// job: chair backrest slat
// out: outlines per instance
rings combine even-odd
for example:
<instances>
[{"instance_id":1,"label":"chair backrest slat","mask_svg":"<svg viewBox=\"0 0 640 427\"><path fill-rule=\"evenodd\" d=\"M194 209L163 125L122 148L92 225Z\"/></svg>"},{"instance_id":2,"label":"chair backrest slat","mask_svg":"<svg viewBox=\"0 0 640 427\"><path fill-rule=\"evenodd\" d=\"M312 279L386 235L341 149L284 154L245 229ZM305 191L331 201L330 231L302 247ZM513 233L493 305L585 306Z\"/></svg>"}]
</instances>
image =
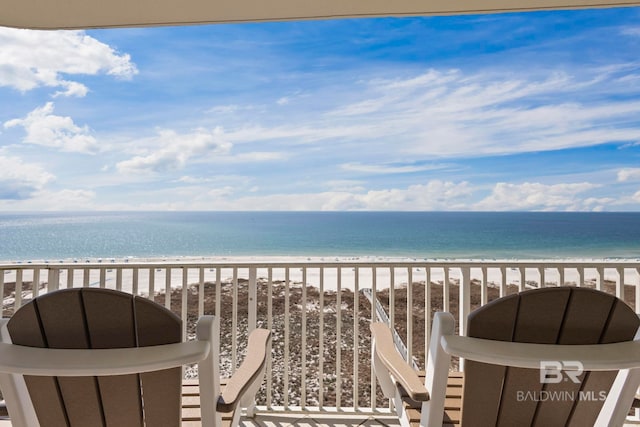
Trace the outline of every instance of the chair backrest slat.
<instances>
[{"instance_id":1,"label":"chair backrest slat","mask_svg":"<svg viewBox=\"0 0 640 427\"><path fill-rule=\"evenodd\" d=\"M624 303L611 295L584 288L561 287L522 292L488 304L470 315L468 323L469 336L507 341L549 344L592 344L632 340L640 322L634 312ZM557 383L543 382L540 378L540 371L533 369L509 368L468 361L465 366L465 385L463 403L462 421L471 420L473 426L520 425L543 426L592 425L599 412L603 402L601 392L609 390L617 372L584 372L575 383L570 376Z\"/></svg>"},{"instance_id":2,"label":"chair backrest slat","mask_svg":"<svg viewBox=\"0 0 640 427\"><path fill-rule=\"evenodd\" d=\"M68 427L68 422L66 413L61 397L57 379L53 377L33 376L25 376L24 378L30 394L32 402L39 419L46 417L46 425L53 427ZM42 332L39 315L35 303L29 303L18 310L12 317L8 325L13 343L26 346L43 348L47 347Z\"/></svg>"},{"instance_id":3,"label":"chair backrest slat","mask_svg":"<svg viewBox=\"0 0 640 427\"><path fill-rule=\"evenodd\" d=\"M140 374L143 391L143 397L145 412L146 426L170 427L181 425L181 390L182 368L175 368L166 370ZM149 346L167 344L181 341L182 329L179 318L164 316L157 308L164 308L143 298L136 298L136 314L138 330L139 346ZM168 405L167 402L177 402L177 405Z\"/></svg>"},{"instance_id":4,"label":"chair backrest slat","mask_svg":"<svg viewBox=\"0 0 640 427\"><path fill-rule=\"evenodd\" d=\"M13 342L20 345L54 348L122 348L179 342L181 338L181 320L169 311L144 299L120 292L101 289L83 288L59 291L41 296L18 310L7 325ZM104 377L43 377L25 376L25 380L40 423L42 427L57 426L178 426L180 422L180 394L181 368L147 374L143 377L163 378L169 382L157 382L148 388L142 375L131 375ZM152 414L158 408L161 415Z\"/></svg>"},{"instance_id":5,"label":"chair backrest slat","mask_svg":"<svg viewBox=\"0 0 640 427\"><path fill-rule=\"evenodd\" d=\"M134 307L134 301L131 295L106 291L82 292L87 326L91 347L96 349L105 348L124 348L136 346L136 337ZM105 377L97 377L106 426L115 426L138 427L143 424L142 411L142 404L139 380L139 375L132 375ZM103 326L103 322L110 322L109 328ZM117 330L118 334L112 333Z\"/></svg>"}]
</instances>

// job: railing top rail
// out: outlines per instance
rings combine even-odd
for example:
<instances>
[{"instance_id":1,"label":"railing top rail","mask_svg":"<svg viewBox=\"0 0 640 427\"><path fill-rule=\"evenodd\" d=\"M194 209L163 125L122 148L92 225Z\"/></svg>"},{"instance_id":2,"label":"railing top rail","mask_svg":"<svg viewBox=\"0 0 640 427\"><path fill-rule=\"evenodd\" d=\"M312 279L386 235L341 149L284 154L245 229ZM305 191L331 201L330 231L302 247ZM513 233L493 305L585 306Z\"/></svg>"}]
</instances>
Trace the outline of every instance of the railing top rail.
<instances>
[{"instance_id":1,"label":"railing top rail","mask_svg":"<svg viewBox=\"0 0 640 427\"><path fill-rule=\"evenodd\" d=\"M541 259L520 260L500 259L447 259L403 260L353 260L349 259L334 261L320 261L316 260L304 261L297 260L291 261L230 261L226 260L192 261L166 260L117 262L103 261L76 262L72 261L58 262L0 262L0 269L5 270L28 269L82 269L87 268L91 269L110 268L122 269L143 268L351 268L379 268L408 267L421 268L427 267L434 268L458 268L462 267L477 268L485 267L494 268L506 267L513 268L521 267L526 268L592 268L600 266L607 268L640 268L640 258L634 259Z\"/></svg>"}]
</instances>

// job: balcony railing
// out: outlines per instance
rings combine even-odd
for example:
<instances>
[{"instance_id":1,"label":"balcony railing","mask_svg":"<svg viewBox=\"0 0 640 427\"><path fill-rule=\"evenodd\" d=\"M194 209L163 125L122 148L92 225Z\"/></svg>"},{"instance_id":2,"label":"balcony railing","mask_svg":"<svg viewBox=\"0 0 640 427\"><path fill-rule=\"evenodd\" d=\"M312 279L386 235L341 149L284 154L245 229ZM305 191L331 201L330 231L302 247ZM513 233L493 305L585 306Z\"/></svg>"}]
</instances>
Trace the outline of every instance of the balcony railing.
<instances>
[{"instance_id":1,"label":"balcony railing","mask_svg":"<svg viewBox=\"0 0 640 427\"><path fill-rule=\"evenodd\" d=\"M13 263L0 265L0 292L3 302L3 316L11 316L17 308L35 296L58 289L73 287L97 287L117 289L150 298L172 310L182 318L185 337L193 336L194 321L203 314L215 314L221 317L221 357L225 369L231 374L242 357L247 332L258 326L273 330L272 358L267 369L267 377L258 399L259 408L292 412L387 412L390 404L383 399L370 366L369 322L382 319L395 326L398 346L405 348L406 357L423 370L432 316L438 310L451 311L459 320L459 333L465 333L467 315L475 308L503 295L534 287L568 285L591 287L613 293L636 309L640 306L640 260L592 261L416 261L406 262L342 260L338 261L272 262L111 262ZM195 376L194 368L187 368L184 375Z\"/></svg>"}]
</instances>

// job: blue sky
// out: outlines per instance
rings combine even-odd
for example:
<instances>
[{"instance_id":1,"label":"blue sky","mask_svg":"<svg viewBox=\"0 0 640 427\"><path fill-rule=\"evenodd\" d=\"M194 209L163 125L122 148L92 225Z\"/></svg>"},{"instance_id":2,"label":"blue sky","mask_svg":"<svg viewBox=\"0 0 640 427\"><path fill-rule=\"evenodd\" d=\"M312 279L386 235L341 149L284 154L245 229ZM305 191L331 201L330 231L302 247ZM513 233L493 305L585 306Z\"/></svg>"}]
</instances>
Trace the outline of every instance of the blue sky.
<instances>
[{"instance_id":1,"label":"blue sky","mask_svg":"<svg viewBox=\"0 0 640 427\"><path fill-rule=\"evenodd\" d=\"M0 29L0 211L67 210L575 210L639 211L640 199L640 8L510 14L345 20L55 32Z\"/></svg>"}]
</instances>

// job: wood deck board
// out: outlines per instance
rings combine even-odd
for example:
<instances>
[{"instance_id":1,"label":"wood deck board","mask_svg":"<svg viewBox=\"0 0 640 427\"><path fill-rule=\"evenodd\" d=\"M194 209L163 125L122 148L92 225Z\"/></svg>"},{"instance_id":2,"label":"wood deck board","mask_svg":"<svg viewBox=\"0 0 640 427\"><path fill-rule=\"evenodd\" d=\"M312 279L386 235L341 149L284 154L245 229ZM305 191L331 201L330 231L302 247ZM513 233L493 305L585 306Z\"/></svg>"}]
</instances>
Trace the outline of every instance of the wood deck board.
<instances>
[{"instance_id":1,"label":"wood deck board","mask_svg":"<svg viewBox=\"0 0 640 427\"><path fill-rule=\"evenodd\" d=\"M184 380L182 386L182 427L201 427L200 397L199 388L199 384L197 379L191 379L189 380ZM222 423L223 427L227 427L230 426L232 419L232 413L222 413ZM226 385L226 379L221 379L220 383L221 389Z\"/></svg>"},{"instance_id":2,"label":"wood deck board","mask_svg":"<svg viewBox=\"0 0 640 427\"><path fill-rule=\"evenodd\" d=\"M461 411L464 374L459 372L451 372L448 379L445 402L445 412L444 416L443 427L460 427ZM412 427L419 427L420 419L420 409L409 408L408 404L405 408L410 423ZM419 374L422 381L424 381L425 374L423 370Z\"/></svg>"}]
</instances>

